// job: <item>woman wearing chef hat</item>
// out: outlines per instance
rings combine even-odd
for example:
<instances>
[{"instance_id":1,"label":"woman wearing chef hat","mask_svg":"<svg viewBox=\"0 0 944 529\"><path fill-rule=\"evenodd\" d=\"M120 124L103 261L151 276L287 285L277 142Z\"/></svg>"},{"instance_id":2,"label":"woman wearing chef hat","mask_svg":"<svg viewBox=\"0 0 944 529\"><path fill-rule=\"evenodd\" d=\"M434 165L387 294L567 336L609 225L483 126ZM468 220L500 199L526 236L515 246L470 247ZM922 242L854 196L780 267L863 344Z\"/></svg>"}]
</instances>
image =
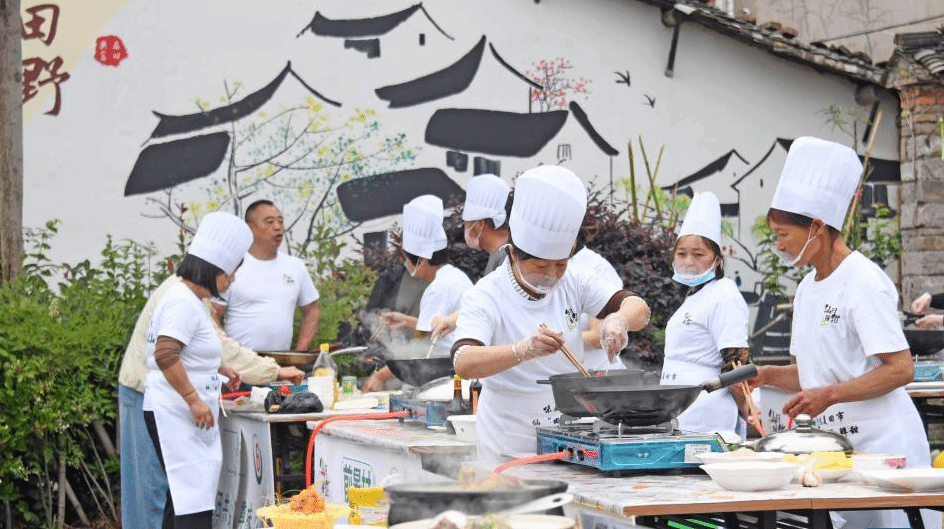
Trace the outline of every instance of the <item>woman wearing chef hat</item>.
<instances>
[{"instance_id":1,"label":"woman wearing chef hat","mask_svg":"<svg viewBox=\"0 0 944 529\"><path fill-rule=\"evenodd\" d=\"M483 387L477 413L478 448L480 457L492 460L509 453L534 452L536 425L552 425L558 417L550 388L534 382L556 374L574 371L574 367L559 350L564 342L580 361L586 362L579 318L582 313L593 314L602 319L600 340L610 359L627 344L629 330L636 331L647 325L649 310L644 301L628 292L605 286L590 271L568 268L568 261L573 252L586 207L586 192L583 184L573 172L559 166L541 166L524 172L518 179L510 219L511 240L508 259L494 272L483 278L463 296L452 353L456 373L465 378L481 378Z\"/></svg>"},{"instance_id":2,"label":"woman wearing chef hat","mask_svg":"<svg viewBox=\"0 0 944 529\"><path fill-rule=\"evenodd\" d=\"M847 246L840 232L863 168L856 153L848 147L815 138L801 137L792 143L766 221L777 238L775 251L786 266L812 265L814 270L804 277L795 293L790 350L797 363L785 366L761 366L751 386L770 385L797 393L785 403L782 412L792 417L803 413L817 418L818 427L845 434L857 452L906 454L908 468L930 466L930 451L920 417L903 386L913 380L913 362L897 314L898 293L893 283L875 263ZM908 522L901 511L843 512L849 527L908 527ZM940 527L939 513L934 526Z\"/></svg>"},{"instance_id":3,"label":"woman wearing chef hat","mask_svg":"<svg viewBox=\"0 0 944 529\"><path fill-rule=\"evenodd\" d=\"M222 374L230 378L230 384L239 384L239 374L220 365L222 345L204 300L226 290L234 279L236 269L252 242L252 233L244 221L229 213L213 212L203 218L186 255L175 272L182 280L170 288L157 305L148 334L147 362L149 369L145 384L143 406L147 428L167 475L169 490L164 513L163 528L210 528L222 461L222 450L217 419Z\"/></svg>"},{"instance_id":4,"label":"woman wearing chef hat","mask_svg":"<svg viewBox=\"0 0 944 529\"><path fill-rule=\"evenodd\" d=\"M442 200L434 195L423 195L410 201L403 208L402 250L405 258L404 265L410 275L430 282L421 298L418 316L414 317L398 312L386 312L381 317L382 323L393 329L411 329L425 333L432 333L432 319L438 315L448 315L458 311L462 293L473 285L465 273L448 263L447 237L443 226L444 210ZM429 357L446 357L453 342L453 334L448 332L441 336L435 333L431 334L432 347ZM387 366L373 374L365 383L365 391L379 391L393 375Z\"/></svg>"},{"instance_id":5,"label":"woman wearing chef hat","mask_svg":"<svg viewBox=\"0 0 944 529\"><path fill-rule=\"evenodd\" d=\"M735 367L735 362L748 363L748 307L734 282L723 277L723 258L720 247L721 235L720 205L716 196L708 191L694 195L688 209L673 250L673 280L689 287L685 300L669 320L665 330L665 355L661 385L697 385ZM740 418L737 404L730 390L699 394L698 399L678 417L678 428L684 432L706 433L722 431L736 432L746 438L746 424Z\"/></svg>"}]
</instances>

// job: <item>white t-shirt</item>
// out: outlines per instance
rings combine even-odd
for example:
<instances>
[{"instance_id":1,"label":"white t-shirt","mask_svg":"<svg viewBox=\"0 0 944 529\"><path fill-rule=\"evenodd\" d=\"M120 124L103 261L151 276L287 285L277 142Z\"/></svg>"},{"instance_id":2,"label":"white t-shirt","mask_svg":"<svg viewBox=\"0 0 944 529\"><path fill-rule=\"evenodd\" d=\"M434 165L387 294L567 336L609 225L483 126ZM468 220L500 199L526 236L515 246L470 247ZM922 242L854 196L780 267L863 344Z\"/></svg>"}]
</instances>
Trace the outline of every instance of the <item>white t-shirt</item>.
<instances>
[{"instance_id":1,"label":"white t-shirt","mask_svg":"<svg viewBox=\"0 0 944 529\"><path fill-rule=\"evenodd\" d=\"M790 351L796 357L800 386L804 389L828 386L856 378L878 366L882 362L874 355L909 349L897 313L898 295L894 285L882 270L859 252L852 252L827 278L815 281L815 271L804 277L797 289L795 298ZM818 427L838 432L848 437L857 451L877 453L897 453L906 454L908 467L926 467L929 463L929 449L921 421L912 401L902 386L882 396L865 401L833 405L816 418Z\"/></svg>"},{"instance_id":2,"label":"white t-shirt","mask_svg":"<svg viewBox=\"0 0 944 529\"><path fill-rule=\"evenodd\" d=\"M665 358L662 373L661 385L698 385L719 375L723 364L721 348L748 348L749 311L746 303L734 282L726 277L706 284L696 293L687 297L681 306L668 321L665 331ZM705 433L742 430L736 403L728 390L722 389L711 393L701 392L695 402L678 415L678 429L684 432Z\"/></svg>"},{"instance_id":3,"label":"white t-shirt","mask_svg":"<svg viewBox=\"0 0 944 529\"><path fill-rule=\"evenodd\" d=\"M155 310L148 333L147 344L147 363L150 374L145 383L144 410L153 410L152 392L147 391L153 376L158 380L163 379L163 375L156 363L154 356L155 345L158 336L166 336L184 343L180 356L182 364L188 373L216 373L219 369L222 352L222 344L206 306L182 281L172 286L162 298ZM155 371L160 377L155 377Z\"/></svg>"},{"instance_id":4,"label":"white t-shirt","mask_svg":"<svg viewBox=\"0 0 944 529\"><path fill-rule=\"evenodd\" d=\"M726 277L705 284L697 293L686 298L681 306L668 321L665 331L665 358L683 362L696 364L714 369L719 373L723 363L720 350L726 348L748 348L749 311L745 301L734 282ZM677 383L670 381L662 381L669 384Z\"/></svg>"},{"instance_id":5,"label":"white t-shirt","mask_svg":"<svg viewBox=\"0 0 944 529\"><path fill-rule=\"evenodd\" d=\"M235 281L217 302L226 306L224 317L224 329L227 334L248 348L259 351L272 350L286 350L291 347L295 309L318 300L319 294L303 261L280 252L274 260L260 260L247 253L241 266L237 269Z\"/></svg>"},{"instance_id":6,"label":"white t-shirt","mask_svg":"<svg viewBox=\"0 0 944 529\"><path fill-rule=\"evenodd\" d=\"M550 294L538 300L529 300L514 282L509 259L499 268L481 279L463 295L455 336L459 339L474 339L486 345L505 345L531 336L542 322L553 330L561 331L569 348L584 365L591 365L584 350L579 320L581 313L598 314L617 290L604 285L586 269L568 267L560 282ZM480 457L495 459L503 453L533 452L536 448L535 425L551 426L559 420L550 387L535 382L555 374L575 372L575 368L560 351L551 355L524 362L500 373L484 378L477 416L477 426Z\"/></svg>"},{"instance_id":7,"label":"white t-shirt","mask_svg":"<svg viewBox=\"0 0 944 529\"><path fill-rule=\"evenodd\" d=\"M463 271L447 263L437 271L433 280L424 291L420 303L420 307L416 329L425 332L431 332L433 317L437 315L448 316L459 310L462 295L473 283ZM443 357L448 355L454 341L454 332L438 339L431 354L432 357Z\"/></svg>"}]
</instances>

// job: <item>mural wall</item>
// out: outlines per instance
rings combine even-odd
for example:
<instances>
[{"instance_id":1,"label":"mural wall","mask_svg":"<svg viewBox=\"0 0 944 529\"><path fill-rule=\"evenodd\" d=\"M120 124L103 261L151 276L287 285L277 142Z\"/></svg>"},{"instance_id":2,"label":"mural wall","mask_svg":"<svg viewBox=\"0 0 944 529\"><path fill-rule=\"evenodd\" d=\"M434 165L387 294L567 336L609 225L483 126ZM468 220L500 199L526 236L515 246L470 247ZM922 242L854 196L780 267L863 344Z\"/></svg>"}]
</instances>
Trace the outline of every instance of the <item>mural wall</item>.
<instances>
[{"instance_id":1,"label":"mural wall","mask_svg":"<svg viewBox=\"0 0 944 529\"><path fill-rule=\"evenodd\" d=\"M854 103L854 83L786 61L691 23L682 28L672 77L665 76L672 34L653 7L625 0L583 2L482 0L477 2L430 0L419 3L359 0L283 1L261 4L244 0L113 0L98 2L24 0L25 226L38 226L55 217L63 221L52 259L72 262L94 256L107 235L155 243L164 255L173 252L180 227L192 228L205 212L219 208L237 213L257 198L271 198L281 206L292 229L288 242L293 252L316 252L319 237L355 235L386 229L410 198L425 193L458 198L471 175L490 172L511 181L526 168L549 163L569 166L593 188L626 198L621 182L629 175L628 142L664 152L657 185L687 193L709 189L719 195L733 228L729 264L747 293L757 292L750 225L767 210L789 142L800 135L814 135L853 145L855 130L860 136L869 110ZM897 174L897 101L885 94L881 107L884 113L873 154L893 180Z\"/></svg>"}]
</instances>

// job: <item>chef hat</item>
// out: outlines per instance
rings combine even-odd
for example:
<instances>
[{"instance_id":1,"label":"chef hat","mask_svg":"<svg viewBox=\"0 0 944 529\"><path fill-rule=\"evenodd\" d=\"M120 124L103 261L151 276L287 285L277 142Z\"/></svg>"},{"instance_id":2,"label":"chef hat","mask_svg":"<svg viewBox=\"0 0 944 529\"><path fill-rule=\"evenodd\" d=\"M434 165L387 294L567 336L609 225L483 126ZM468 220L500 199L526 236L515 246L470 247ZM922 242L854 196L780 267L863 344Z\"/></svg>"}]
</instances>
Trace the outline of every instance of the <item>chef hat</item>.
<instances>
[{"instance_id":1,"label":"chef hat","mask_svg":"<svg viewBox=\"0 0 944 529\"><path fill-rule=\"evenodd\" d=\"M506 219L505 207L510 190L510 186L498 176L491 174L482 174L469 179L462 217L463 221L473 221L490 218L496 228L502 226Z\"/></svg>"},{"instance_id":2,"label":"chef hat","mask_svg":"<svg viewBox=\"0 0 944 529\"><path fill-rule=\"evenodd\" d=\"M863 168L854 150L843 145L811 137L800 137L792 142L770 207L822 220L828 225L838 230L842 229L847 209L856 190Z\"/></svg>"},{"instance_id":3,"label":"chef hat","mask_svg":"<svg viewBox=\"0 0 944 529\"><path fill-rule=\"evenodd\" d=\"M232 214L220 211L210 213L203 217L188 249L188 253L218 267L224 272L229 274L234 272L248 250L253 241L253 235L247 224L241 219Z\"/></svg>"},{"instance_id":4,"label":"chef hat","mask_svg":"<svg viewBox=\"0 0 944 529\"><path fill-rule=\"evenodd\" d=\"M678 234L679 238L686 235L699 235L714 241L720 248L721 244L721 220L719 199L712 192L706 191L695 194L690 203L680 230Z\"/></svg>"},{"instance_id":5,"label":"chef hat","mask_svg":"<svg viewBox=\"0 0 944 529\"><path fill-rule=\"evenodd\" d=\"M517 181L514 201L509 224L514 245L529 254L542 259L564 259L570 257L586 210L586 193L583 183L572 171L559 166L547 165L530 169L521 174Z\"/></svg>"},{"instance_id":6,"label":"chef hat","mask_svg":"<svg viewBox=\"0 0 944 529\"><path fill-rule=\"evenodd\" d=\"M441 250L447 246L447 239L443 224L444 210L442 200L434 195L423 195L415 198L405 205L403 209L403 227L402 246L404 250L414 255L429 259L435 251Z\"/></svg>"}]
</instances>

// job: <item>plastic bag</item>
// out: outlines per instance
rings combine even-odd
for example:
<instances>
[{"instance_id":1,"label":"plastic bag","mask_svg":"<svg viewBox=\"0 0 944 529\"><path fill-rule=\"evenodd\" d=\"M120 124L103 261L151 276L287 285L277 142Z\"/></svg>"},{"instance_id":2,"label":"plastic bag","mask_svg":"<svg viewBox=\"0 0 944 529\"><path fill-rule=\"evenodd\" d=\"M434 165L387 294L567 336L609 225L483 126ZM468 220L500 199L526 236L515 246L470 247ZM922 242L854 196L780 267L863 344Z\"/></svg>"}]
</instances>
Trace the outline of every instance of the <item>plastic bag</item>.
<instances>
[{"instance_id":1,"label":"plastic bag","mask_svg":"<svg viewBox=\"0 0 944 529\"><path fill-rule=\"evenodd\" d=\"M318 396L313 393L305 392L291 394L284 398L278 409L278 413L292 414L309 413L318 413L323 411L324 407Z\"/></svg>"}]
</instances>

